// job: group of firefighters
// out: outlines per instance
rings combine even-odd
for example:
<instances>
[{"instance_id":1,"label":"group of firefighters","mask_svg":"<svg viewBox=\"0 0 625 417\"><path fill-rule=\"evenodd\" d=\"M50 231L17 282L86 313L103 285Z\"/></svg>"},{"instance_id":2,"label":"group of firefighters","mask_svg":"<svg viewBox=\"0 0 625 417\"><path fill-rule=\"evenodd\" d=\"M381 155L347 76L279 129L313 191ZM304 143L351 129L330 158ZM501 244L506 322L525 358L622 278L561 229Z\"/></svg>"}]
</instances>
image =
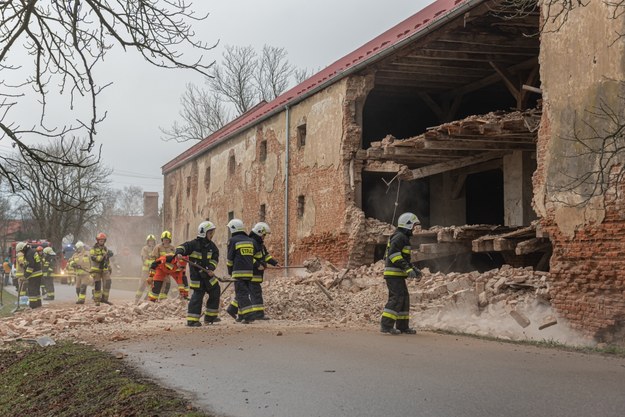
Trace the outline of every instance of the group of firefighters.
<instances>
[{"instance_id":1,"label":"group of firefighters","mask_svg":"<svg viewBox=\"0 0 625 417\"><path fill-rule=\"evenodd\" d=\"M218 315L222 291L220 283L229 281L216 276L215 272L218 265L220 252L212 239L217 226L210 221L203 221L198 225L196 238L173 247L171 233L165 230L161 235L161 243L157 245L155 235L147 235L146 243L141 252L142 262L142 278L136 293L136 302L141 301L147 288L147 300L155 302L166 299L170 288L170 278L177 282L180 298L189 299L189 286L193 291L188 304L187 326L196 327L221 321ZM269 224L262 222L256 223L248 235L241 219L232 219L226 224L231 236L227 244L226 267L234 285L235 297L225 311L239 323L250 323L256 320L266 320L261 284L268 265L278 266L278 262L270 255L263 241L270 232ZM396 230L389 239L386 249L384 275L389 294L381 319L381 332L388 334L415 334L415 330L409 327L410 300L406 283L407 278L419 279L421 274L418 268L411 263L410 237L414 228L420 224L416 215L408 212L399 216ZM104 233L99 233L93 246L89 251L80 240L75 246L76 250L68 262L69 268L73 269L76 277L77 304L85 304L87 284L93 280L93 298L96 305L101 303L110 304L109 297L111 286L111 258L113 254L105 245L107 237ZM25 242L19 242L16 246L16 263L20 294L27 291L30 308L41 307L41 292L42 280L48 299L54 299L54 287L52 274L54 270L55 254L51 247L35 249ZM189 280L186 275L187 264L189 268Z\"/></svg>"},{"instance_id":2,"label":"group of firefighters","mask_svg":"<svg viewBox=\"0 0 625 417\"><path fill-rule=\"evenodd\" d=\"M167 298L171 278L177 283L179 295L183 298L188 298L189 287L193 291L188 304L187 326L196 327L221 321L218 315L222 290L219 282L227 281L216 276L215 271L218 265L220 251L212 240L216 227L211 221L203 221L198 226L196 238L174 247L170 231L164 231L161 236L161 244L156 245L155 235L148 235L141 253L143 264L143 276L136 294L136 302L141 301L147 288L147 299L154 302ZM268 320L265 312L261 286L267 265L278 266L277 261L271 257L263 241L270 232L269 224L262 222L257 223L248 234L242 221L238 219L233 219L226 225L231 234L227 247L227 270L234 285L235 297L226 310L237 322L250 323L256 320ZM187 264L189 268L189 277L186 276Z\"/></svg>"}]
</instances>

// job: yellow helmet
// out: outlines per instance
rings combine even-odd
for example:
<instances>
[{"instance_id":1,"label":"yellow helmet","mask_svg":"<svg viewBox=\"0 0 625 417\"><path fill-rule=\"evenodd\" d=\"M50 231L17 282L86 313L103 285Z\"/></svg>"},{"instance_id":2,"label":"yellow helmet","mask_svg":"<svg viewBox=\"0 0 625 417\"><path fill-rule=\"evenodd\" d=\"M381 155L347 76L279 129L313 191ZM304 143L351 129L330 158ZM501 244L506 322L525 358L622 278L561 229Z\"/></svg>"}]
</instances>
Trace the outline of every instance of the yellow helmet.
<instances>
[{"instance_id":1,"label":"yellow helmet","mask_svg":"<svg viewBox=\"0 0 625 417\"><path fill-rule=\"evenodd\" d=\"M153 234L149 234L148 236L147 234L146 241L146 242L150 240L152 240L156 241L156 239L154 235Z\"/></svg>"},{"instance_id":2,"label":"yellow helmet","mask_svg":"<svg viewBox=\"0 0 625 417\"><path fill-rule=\"evenodd\" d=\"M172 240L172 236L171 232L167 231L163 231L161 235L161 240L166 239Z\"/></svg>"}]
</instances>

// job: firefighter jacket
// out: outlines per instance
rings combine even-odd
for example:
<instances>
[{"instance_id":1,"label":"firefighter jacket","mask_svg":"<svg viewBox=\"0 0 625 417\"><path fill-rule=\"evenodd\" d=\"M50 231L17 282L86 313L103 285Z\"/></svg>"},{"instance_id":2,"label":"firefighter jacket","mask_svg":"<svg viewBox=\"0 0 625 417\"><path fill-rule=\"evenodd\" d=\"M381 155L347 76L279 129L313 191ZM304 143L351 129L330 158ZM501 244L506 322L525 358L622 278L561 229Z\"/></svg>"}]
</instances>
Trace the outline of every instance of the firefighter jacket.
<instances>
[{"instance_id":1,"label":"firefighter jacket","mask_svg":"<svg viewBox=\"0 0 625 417\"><path fill-rule=\"evenodd\" d=\"M105 245L99 245L97 242L90 250L89 254L90 256L91 265L90 272L103 272L108 270L108 263L109 265L108 256L108 250Z\"/></svg>"},{"instance_id":2,"label":"firefighter jacket","mask_svg":"<svg viewBox=\"0 0 625 417\"><path fill-rule=\"evenodd\" d=\"M55 255L52 255L44 254L43 259L43 272L44 276L50 276L54 273L56 266L57 260Z\"/></svg>"},{"instance_id":3,"label":"firefighter jacket","mask_svg":"<svg viewBox=\"0 0 625 417\"><path fill-rule=\"evenodd\" d=\"M156 260L156 257L152 255L153 249L154 251L155 246L145 245L141 250L142 269L143 271L147 271L154 260Z\"/></svg>"},{"instance_id":4,"label":"firefighter jacket","mask_svg":"<svg viewBox=\"0 0 625 417\"><path fill-rule=\"evenodd\" d=\"M278 263L269 253L265 245L264 244L263 237L253 232L250 232L249 237L256 241L260 249L260 252L255 253L254 257L257 261L254 266L252 282L263 282L264 270L267 264L274 266L276 266ZM258 269L261 265L263 269Z\"/></svg>"},{"instance_id":5,"label":"firefighter jacket","mask_svg":"<svg viewBox=\"0 0 625 417\"><path fill-rule=\"evenodd\" d=\"M162 256L173 255L176 251L176 247L174 247L171 243L166 245L162 243L158 245L153 249L151 254L154 259L156 259Z\"/></svg>"},{"instance_id":6,"label":"firefighter jacket","mask_svg":"<svg viewBox=\"0 0 625 417\"><path fill-rule=\"evenodd\" d=\"M219 251L214 242L208 239L199 237L195 239L184 243L176 247L175 254L189 257L189 261L193 262L211 271L215 271L217 267L219 259ZM208 279L211 287L217 283L217 277L208 277L207 273L196 266L189 264L190 276L190 287L196 289L200 288L200 283L202 279Z\"/></svg>"},{"instance_id":7,"label":"firefighter jacket","mask_svg":"<svg viewBox=\"0 0 625 417\"><path fill-rule=\"evenodd\" d=\"M178 285L183 285L183 281L182 277L185 271L187 263L186 259L179 259L174 255L169 255L167 256L162 256L158 258L150 264L150 276L152 276L155 281L163 281L168 276L172 276Z\"/></svg>"},{"instance_id":8,"label":"firefighter jacket","mask_svg":"<svg viewBox=\"0 0 625 417\"><path fill-rule=\"evenodd\" d=\"M25 263L24 278L28 279L31 278L41 277L43 274L42 270L43 262L42 255L33 248L29 247L26 251L24 258L25 259Z\"/></svg>"},{"instance_id":9,"label":"firefighter jacket","mask_svg":"<svg viewBox=\"0 0 625 417\"><path fill-rule=\"evenodd\" d=\"M16 270L16 278L20 279L24 277L25 265L25 260L23 251L16 254L16 260L15 264Z\"/></svg>"},{"instance_id":10,"label":"firefighter jacket","mask_svg":"<svg viewBox=\"0 0 625 417\"><path fill-rule=\"evenodd\" d=\"M228 242L228 247L227 264L228 272L234 279L248 280L252 279L255 265L260 261L254 256L260 256L261 251L260 246L255 240L251 238L244 232L234 232Z\"/></svg>"},{"instance_id":11,"label":"firefighter jacket","mask_svg":"<svg viewBox=\"0 0 625 417\"><path fill-rule=\"evenodd\" d=\"M69 267L75 270L76 273L80 275L89 273L90 263L90 253L83 249L82 251L76 251L71 257L68 263Z\"/></svg>"},{"instance_id":12,"label":"firefighter jacket","mask_svg":"<svg viewBox=\"0 0 625 417\"><path fill-rule=\"evenodd\" d=\"M397 228L396 230L389 240L385 255L385 259L384 278L406 278L409 272L414 269L411 263L411 254L410 237L412 233L411 231L403 228Z\"/></svg>"}]
</instances>

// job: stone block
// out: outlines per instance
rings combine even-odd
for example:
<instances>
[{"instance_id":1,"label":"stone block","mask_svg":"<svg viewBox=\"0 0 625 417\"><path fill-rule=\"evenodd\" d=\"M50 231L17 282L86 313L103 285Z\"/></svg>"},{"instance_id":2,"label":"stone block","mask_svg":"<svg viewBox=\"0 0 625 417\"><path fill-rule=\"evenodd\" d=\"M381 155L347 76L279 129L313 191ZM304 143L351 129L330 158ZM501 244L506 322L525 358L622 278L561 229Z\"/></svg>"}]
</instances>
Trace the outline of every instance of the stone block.
<instances>
[{"instance_id":1,"label":"stone block","mask_svg":"<svg viewBox=\"0 0 625 417\"><path fill-rule=\"evenodd\" d=\"M531 321L523 314L516 310L511 310L509 313L512 318L522 327L524 328L528 327L531 323Z\"/></svg>"}]
</instances>

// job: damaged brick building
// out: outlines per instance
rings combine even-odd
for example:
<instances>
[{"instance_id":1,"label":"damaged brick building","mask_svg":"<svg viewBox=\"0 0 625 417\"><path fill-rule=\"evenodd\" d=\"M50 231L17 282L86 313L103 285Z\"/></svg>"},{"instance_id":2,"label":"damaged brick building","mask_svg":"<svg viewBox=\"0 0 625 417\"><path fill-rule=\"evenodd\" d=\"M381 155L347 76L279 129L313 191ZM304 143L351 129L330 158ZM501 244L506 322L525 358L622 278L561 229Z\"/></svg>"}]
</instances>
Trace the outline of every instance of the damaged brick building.
<instances>
[{"instance_id":1,"label":"damaged brick building","mask_svg":"<svg viewBox=\"0 0 625 417\"><path fill-rule=\"evenodd\" d=\"M618 151L611 160L602 152L591 152L600 132L617 133L613 125L623 119L623 44L624 22L610 4L599 2L564 9L556 18L551 9L538 10L531 1L439 0L270 102L262 103L167 163L163 168L165 178L164 227L171 229L177 240L193 238L197 223L208 217L218 225L217 242L223 248L228 236L224 225L235 216L250 225L264 219L273 229L267 245L283 263L295 264L314 255L341 266L359 266L381 258L394 214L409 210L418 214L424 229L413 238L414 260L433 263L439 269L466 268L505 263L531 266L550 271L553 307L576 328L601 341L622 338L625 331L625 285L622 277L625 227L620 191ZM604 108L604 115L592 110Z\"/></svg>"}]
</instances>

